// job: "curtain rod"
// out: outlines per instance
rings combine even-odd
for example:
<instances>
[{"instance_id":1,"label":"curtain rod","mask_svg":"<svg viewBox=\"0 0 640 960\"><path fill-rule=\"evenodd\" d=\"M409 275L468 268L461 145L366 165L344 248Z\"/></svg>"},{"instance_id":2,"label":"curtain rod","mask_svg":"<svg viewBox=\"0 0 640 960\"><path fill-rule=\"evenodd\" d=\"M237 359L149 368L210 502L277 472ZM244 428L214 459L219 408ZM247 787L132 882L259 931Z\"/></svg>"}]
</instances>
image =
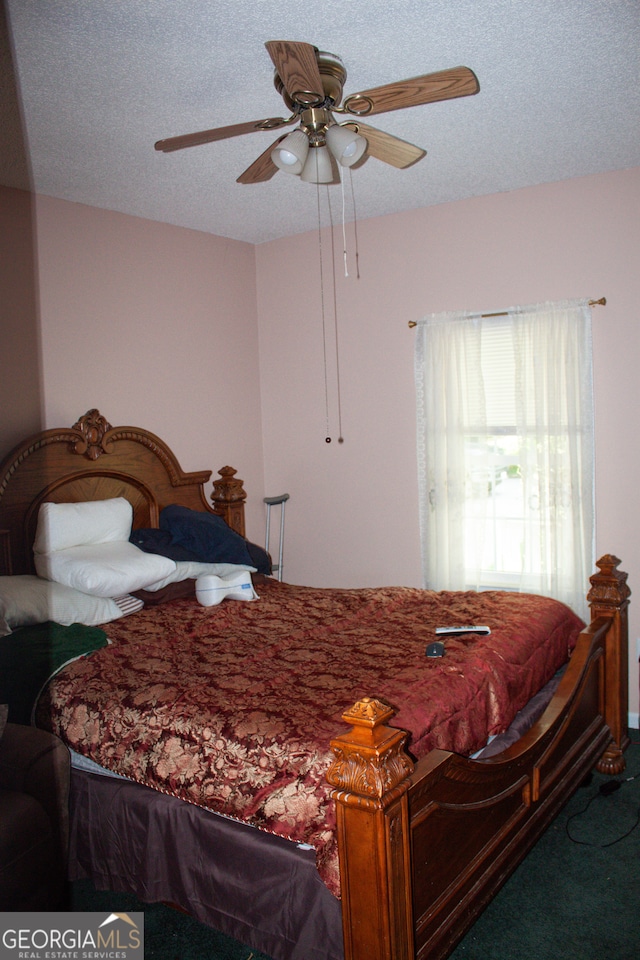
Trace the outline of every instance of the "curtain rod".
<instances>
[{"instance_id":1,"label":"curtain rod","mask_svg":"<svg viewBox=\"0 0 640 960\"><path fill-rule=\"evenodd\" d=\"M498 312L482 314L479 316L482 318L491 318L505 316L509 316L509 311L501 311L503 312ZM599 300L592 299L588 301L588 305L592 307L598 305L606 305L606 297L602 296ZM409 328L413 328L417 326L417 321L408 321Z\"/></svg>"}]
</instances>

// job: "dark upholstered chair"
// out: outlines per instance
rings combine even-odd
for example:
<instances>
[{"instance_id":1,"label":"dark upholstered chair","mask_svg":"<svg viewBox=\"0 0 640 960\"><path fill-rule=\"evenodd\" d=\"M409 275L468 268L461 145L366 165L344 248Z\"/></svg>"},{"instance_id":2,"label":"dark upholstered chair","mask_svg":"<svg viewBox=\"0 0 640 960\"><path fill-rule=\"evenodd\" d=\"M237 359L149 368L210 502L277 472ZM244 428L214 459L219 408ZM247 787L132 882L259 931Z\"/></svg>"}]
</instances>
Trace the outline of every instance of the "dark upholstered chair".
<instances>
[{"instance_id":1,"label":"dark upholstered chair","mask_svg":"<svg viewBox=\"0 0 640 960\"><path fill-rule=\"evenodd\" d=\"M0 714L0 911L58 910L67 908L67 862L69 819L68 805L70 776L69 751L58 738L42 730L17 724L3 723Z\"/></svg>"}]
</instances>

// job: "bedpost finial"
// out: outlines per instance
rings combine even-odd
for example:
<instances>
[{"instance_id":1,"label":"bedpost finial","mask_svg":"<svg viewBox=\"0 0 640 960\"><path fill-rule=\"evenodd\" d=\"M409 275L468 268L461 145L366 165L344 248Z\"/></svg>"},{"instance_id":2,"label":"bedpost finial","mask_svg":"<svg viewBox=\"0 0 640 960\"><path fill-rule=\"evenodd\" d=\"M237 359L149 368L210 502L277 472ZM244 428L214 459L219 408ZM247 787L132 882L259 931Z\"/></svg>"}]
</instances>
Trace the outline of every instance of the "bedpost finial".
<instances>
[{"instance_id":1,"label":"bedpost finial","mask_svg":"<svg viewBox=\"0 0 640 960\"><path fill-rule=\"evenodd\" d=\"M611 554L606 554L596 561L596 565L604 574L610 575L619 565L621 561L615 556Z\"/></svg>"},{"instance_id":2,"label":"bedpost finial","mask_svg":"<svg viewBox=\"0 0 640 960\"><path fill-rule=\"evenodd\" d=\"M236 532L245 537L245 529L244 506L247 496L241 479L236 477L236 470L228 465L218 471L220 478L213 481L213 490L211 494L211 500L213 504L213 512L224 519L227 524Z\"/></svg>"},{"instance_id":3,"label":"bedpost finial","mask_svg":"<svg viewBox=\"0 0 640 960\"><path fill-rule=\"evenodd\" d=\"M213 491L211 498L214 503L221 502L233 502L246 500L246 493L243 487L243 480L236 477L237 470L229 466L224 466L218 472L221 478L213 481Z\"/></svg>"},{"instance_id":4,"label":"bedpost finial","mask_svg":"<svg viewBox=\"0 0 640 960\"><path fill-rule=\"evenodd\" d=\"M334 758L325 777L340 795L343 803L361 802L365 797L377 802L386 796L388 801L397 788L403 791L408 788L407 778L413 770L414 763L404 749L407 734L400 729L386 726L384 722L394 716L395 710L379 700L367 697L358 701L343 714L343 720L353 725L350 731L332 740L331 745Z\"/></svg>"},{"instance_id":5,"label":"bedpost finial","mask_svg":"<svg viewBox=\"0 0 640 960\"><path fill-rule=\"evenodd\" d=\"M393 709L379 700L372 698L364 697L349 708L343 713L342 718L345 722L357 726L364 726L373 729L392 717L394 713Z\"/></svg>"},{"instance_id":6,"label":"bedpost finial","mask_svg":"<svg viewBox=\"0 0 640 960\"><path fill-rule=\"evenodd\" d=\"M620 607L626 604L631 594L627 581L628 574L618 569L620 560L612 554L606 554L595 563L600 572L590 576L591 587L586 598L591 605L602 605L610 607Z\"/></svg>"}]
</instances>

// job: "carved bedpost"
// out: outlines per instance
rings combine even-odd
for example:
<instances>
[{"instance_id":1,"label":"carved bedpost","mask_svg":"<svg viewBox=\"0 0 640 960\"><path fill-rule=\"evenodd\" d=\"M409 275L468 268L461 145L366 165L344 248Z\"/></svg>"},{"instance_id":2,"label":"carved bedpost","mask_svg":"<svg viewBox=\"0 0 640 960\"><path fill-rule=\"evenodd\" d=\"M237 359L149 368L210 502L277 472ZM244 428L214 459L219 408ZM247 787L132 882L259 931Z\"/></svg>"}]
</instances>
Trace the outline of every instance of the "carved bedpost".
<instances>
[{"instance_id":1,"label":"carved bedpost","mask_svg":"<svg viewBox=\"0 0 640 960\"><path fill-rule=\"evenodd\" d=\"M630 590L627 584L627 574L617 569L620 562L616 556L604 555L596 564L600 571L589 578L592 586L587 596L590 605L592 621L600 616L612 617L612 624L607 635L605 661L605 719L612 735L612 740L597 765L597 769L603 773L616 775L623 771L626 764L623 753L630 741L627 734L628 712L628 609Z\"/></svg>"},{"instance_id":2,"label":"carved bedpost","mask_svg":"<svg viewBox=\"0 0 640 960\"><path fill-rule=\"evenodd\" d=\"M218 471L220 478L213 482L213 490L211 497L213 504L213 510L216 515L221 516L232 529L243 537L245 536L245 525L244 506L246 499L246 493L243 487L243 481L235 476L237 471L227 465Z\"/></svg>"},{"instance_id":3,"label":"carved bedpost","mask_svg":"<svg viewBox=\"0 0 640 960\"><path fill-rule=\"evenodd\" d=\"M344 722L353 724L352 729L330 742L335 758L327 774L336 806L341 881L345 960L410 960L414 957L409 840L408 779L415 765L403 749L406 738L405 731L383 725L395 714L391 708L377 700L363 698L343 715Z\"/></svg>"}]
</instances>

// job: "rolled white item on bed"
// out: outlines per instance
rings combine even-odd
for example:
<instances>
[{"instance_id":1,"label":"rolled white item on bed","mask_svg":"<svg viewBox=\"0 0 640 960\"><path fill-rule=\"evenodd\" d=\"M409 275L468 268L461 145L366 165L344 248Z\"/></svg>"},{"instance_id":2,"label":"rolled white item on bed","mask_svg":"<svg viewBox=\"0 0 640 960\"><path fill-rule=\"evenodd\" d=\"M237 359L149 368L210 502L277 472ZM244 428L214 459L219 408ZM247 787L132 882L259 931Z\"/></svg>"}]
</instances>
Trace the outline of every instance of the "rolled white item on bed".
<instances>
[{"instance_id":1,"label":"rolled white item on bed","mask_svg":"<svg viewBox=\"0 0 640 960\"><path fill-rule=\"evenodd\" d=\"M211 575L199 577L196 581L196 597L199 603L204 606L218 605L224 598L247 601L258 599L258 596L253 586L250 573L246 571L242 571L227 577Z\"/></svg>"}]
</instances>

